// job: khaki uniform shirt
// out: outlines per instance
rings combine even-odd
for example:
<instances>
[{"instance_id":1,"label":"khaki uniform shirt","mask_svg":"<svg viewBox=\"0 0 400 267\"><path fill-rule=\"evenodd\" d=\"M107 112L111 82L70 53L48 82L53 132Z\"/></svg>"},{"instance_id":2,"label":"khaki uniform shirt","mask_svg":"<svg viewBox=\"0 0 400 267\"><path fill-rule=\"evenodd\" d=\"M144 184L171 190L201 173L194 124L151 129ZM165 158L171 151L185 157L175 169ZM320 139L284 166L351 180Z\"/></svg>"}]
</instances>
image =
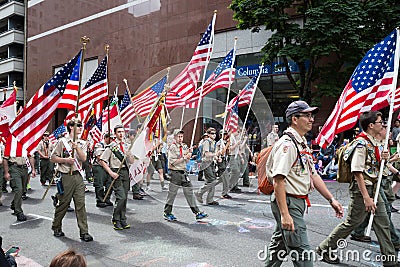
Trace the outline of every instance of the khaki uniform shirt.
<instances>
[{"instance_id":1,"label":"khaki uniform shirt","mask_svg":"<svg viewBox=\"0 0 400 267\"><path fill-rule=\"evenodd\" d=\"M56 145L52 154L61 158L66 158L70 157L70 156L63 143L62 139L59 139L59 140ZM71 165L58 163L57 166L57 170L62 173L68 173L71 171L77 171L77 169L74 164ZM85 154L86 147L86 143L84 140L78 139L75 141L83 151ZM78 153L75 150L74 155L78 160L78 162L82 167L82 161L79 157ZM69 137L64 137L67 141L68 142L73 141L73 139L68 136ZM72 150L72 146L70 144L71 148Z\"/></svg>"},{"instance_id":2,"label":"khaki uniform shirt","mask_svg":"<svg viewBox=\"0 0 400 267\"><path fill-rule=\"evenodd\" d=\"M202 145L203 147L202 152L203 156L202 154L203 161L212 161L213 159L212 157L206 156L206 152L216 153L215 152L215 146L216 148L215 140L210 139L212 138L207 138L203 141Z\"/></svg>"},{"instance_id":3,"label":"khaki uniform shirt","mask_svg":"<svg viewBox=\"0 0 400 267\"><path fill-rule=\"evenodd\" d=\"M380 142L373 137L367 133L368 139L369 137L370 142L364 139L360 139L357 146L354 150L351 161L351 172L362 172L364 176L364 180L366 185L373 185L373 183L377 181L379 173L379 163L375 154L375 150L374 146L380 146Z\"/></svg>"},{"instance_id":4,"label":"khaki uniform shirt","mask_svg":"<svg viewBox=\"0 0 400 267\"><path fill-rule=\"evenodd\" d=\"M293 128L289 127L286 131L292 133L297 141L295 145L289 136L284 135L276 142L266 163L267 169L267 175L270 179L277 175L281 175L285 176L285 185L286 193L296 195L306 195L311 192L311 175L316 173L311 154L311 150L307 147L307 143L305 137L296 132ZM300 159L299 159L296 147L296 144L300 152ZM304 170L301 165L300 160L302 160L304 166ZM304 150L300 143L304 144L305 148Z\"/></svg>"},{"instance_id":5,"label":"khaki uniform shirt","mask_svg":"<svg viewBox=\"0 0 400 267\"><path fill-rule=\"evenodd\" d=\"M231 156L238 155L239 153L239 145L237 146L233 149L232 150L232 146L236 145L238 142L238 141L234 134L231 134L230 139L230 144L229 155Z\"/></svg>"},{"instance_id":6,"label":"khaki uniform shirt","mask_svg":"<svg viewBox=\"0 0 400 267\"><path fill-rule=\"evenodd\" d=\"M94 148L93 157L94 157L93 164L94 165L100 165L97 158L101 156L104 152L106 148L105 144L101 142L98 143L97 142Z\"/></svg>"},{"instance_id":7,"label":"khaki uniform shirt","mask_svg":"<svg viewBox=\"0 0 400 267\"><path fill-rule=\"evenodd\" d=\"M225 147L227 143L227 141L222 139L220 139L216 144L216 151L223 151L221 150L225 149Z\"/></svg>"},{"instance_id":8,"label":"khaki uniform shirt","mask_svg":"<svg viewBox=\"0 0 400 267\"><path fill-rule=\"evenodd\" d=\"M125 154L121 151L120 146L120 142L118 141L114 141L109 144L109 145L105 150L99 158L108 164L110 168L114 169L118 169L120 167L121 163L121 162L114 154L111 149L113 147L117 146L117 147L121 152L124 156ZM129 150L128 144L123 142L123 148L125 152ZM126 166L124 165L121 167L123 168Z\"/></svg>"},{"instance_id":9,"label":"khaki uniform shirt","mask_svg":"<svg viewBox=\"0 0 400 267\"><path fill-rule=\"evenodd\" d=\"M41 140L38 145L37 150L41 152L44 155L50 156L54 148L55 147L51 144L52 143L48 141L47 144L43 141L45 140Z\"/></svg>"},{"instance_id":10,"label":"khaki uniform shirt","mask_svg":"<svg viewBox=\"0 0 400 267\"><path fill-rule=\"evenodd\" d=\"M189 160L179 161L176 164L175 162L180 159L186 154L189 153L188 147L184 144L179 145L178 143L174 142L169 146L168 155L168 161L169 169L176 170L182 170L182 171L186 170L186 162ZM181 146L182 148L182 154L180 151Z\"/></svg>"},{"instance_id":11,"label":"khaki uniform shirt","mask_svg":"<svg viewBox=\"0 0 400 267\"><path fill-rule=\"evenodd\" d=\"M25 167L27 162L25 161L28 160L24 157L9 157L8 159L8 163L10 163L20 165L25 165Z\"/></svg>"}]
</instances>

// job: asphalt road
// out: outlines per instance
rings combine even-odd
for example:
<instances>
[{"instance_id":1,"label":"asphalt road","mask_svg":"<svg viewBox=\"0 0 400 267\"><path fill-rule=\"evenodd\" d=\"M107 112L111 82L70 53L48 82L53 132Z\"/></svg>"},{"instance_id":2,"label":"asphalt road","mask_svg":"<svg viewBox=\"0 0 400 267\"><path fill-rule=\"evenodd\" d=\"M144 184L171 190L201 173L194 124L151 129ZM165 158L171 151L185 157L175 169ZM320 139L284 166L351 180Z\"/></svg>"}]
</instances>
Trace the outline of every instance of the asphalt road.
<instances>
[{"instance_id":1,"label":"asphalt road","mask_svg":"<svg viewBox=\"0 0 400 267\"><path fill-rule=\"evenodd\" d=\"M45 200L40 200L45 188L40 185L38 177L31 181L32 190L28 192L29 198L23 202L23 211L29 219L25 222L17 222L15 216L11 215L10 205L13 193L3 193L3 202L4 206L0 207L0 234L3 238L3 249L15 245L21 247L19 260L20 266L48 266L53 256L66 249L72 247L85 255L89 266L147 266L152 267L181 266L194 267L239 266L262 266L263 251L271 236L275 225L269 203L270 196L257 195L255 185L250 188L243 189L243 193L238 194L232 193L233 200L219 199L220 206L206 206L200 205L200 209L209 214L208 218L198 223L187 205L182 190L178 193L173 212L178 219L178 222L168 222L163 219L163 208L166 198L167 192L162 192L158 180L152 180L152 190L144 200L133 200L130 193L128 204L128 222L133 226L130 230L114 231L111 222L112 207L99 209L95 205L94 188L89 183L86 201L90 233L94 238L94 242L84 243L79 238L79 233L74 212L67 213L63 221L63 230L67 236L58 239L52 235L51 224L54 212L50 195L55 193L56 188L52 186ZM309 241L314 249L333 229L342 220L336 219L330 205L315 191L311 196L312 205L305 217L307 222ZM347 249L362 252L370 252L370 258L380 254L375 235L371 244L355 242L347 238ZM346 207L349 201L347 186L333 182L326 183L334 194ZM361 257L360 261L345 261L338 266L380 266L380 264ZM393 214L394 224L398 226L400 214ZM190 177L197 188L203 182L198 182L196 176ZM313 266L330 266L317 260ZM220 196L221 184L216 189L216 196ZM293 266L288 261L281 266Z\"/></svg>"}]
</instances>

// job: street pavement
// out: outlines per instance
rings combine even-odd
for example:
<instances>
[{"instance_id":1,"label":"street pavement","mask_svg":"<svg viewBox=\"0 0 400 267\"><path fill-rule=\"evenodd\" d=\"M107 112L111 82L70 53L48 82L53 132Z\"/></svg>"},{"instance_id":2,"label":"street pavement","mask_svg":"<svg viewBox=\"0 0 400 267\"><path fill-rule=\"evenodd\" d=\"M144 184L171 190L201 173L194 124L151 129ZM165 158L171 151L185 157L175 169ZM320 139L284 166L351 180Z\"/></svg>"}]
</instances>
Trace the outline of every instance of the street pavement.
<instances>
[{"instance_id":1,"label":"street pavement","mask_svg":"<svg viewBox=\"0 0 400 267\"><path fill-rule=\"evenodd\" d=\"M132 228L120 231L114 231L111 222L112 207L96 208L93 184L86 184L90 191L86 195L86 206L90 234L94 237L94 241L87 243L81 241L74 212L67 213L63 221L63 230L66 236L59 238L53 236L51 226L54 210L50 196L55 193L56 187L51 187L45 200L41 200L45 187L41 186L38 177L31 180L32 190L28 191L29 198L23 201L23 211L29 219L25 222L17 222L10 209L12 192L3 194L3 205L0 209L0 234L3 238L3 248L7 249L12 246L18 246L22 249L18 258L19 266L48 266L51 260L56 254L69 248L73 248L85 255L89 266L135 266L164 267L171 266L204 267L263 266L264 249L271 237L275 224L269 204L270 196L258 195L256 191L256 179L250 188L242 188L242 193L232 193L233 199L218 199L220 206L200 206L201 210L207 213L209 217L200 221L196 221L184 198L182 190L178 192L173 211L179 221L173 222L166 222L162 216L167 193L162 191L158 180L151 180L153 191L149 191L144 200L133 200L131 192L129 196L127 216ZM336 218L329 204L315 191L310 197L312 205L305 216L310 244L313 249L342 221ZM368 252L371 259L380 254L376 239L372 233L373 243L360 243L347 238L346 249L350 251ZM325 183L337 199L347 208L349 199L347 185L334 182ZM362 257L356 261L344 261L338 266L382 266L377 262ZM195 176L189 176L196 188L202 185ZM395 226L399 224L400 214L396 213L392 215ZM330 266L317 260L313 266ZM221 184L217 186L216 197L220 196ZM292 266L291 261L285 263L281 266ZM395 207L400 204L395 202Z\"/></svg>"}]
</instances>

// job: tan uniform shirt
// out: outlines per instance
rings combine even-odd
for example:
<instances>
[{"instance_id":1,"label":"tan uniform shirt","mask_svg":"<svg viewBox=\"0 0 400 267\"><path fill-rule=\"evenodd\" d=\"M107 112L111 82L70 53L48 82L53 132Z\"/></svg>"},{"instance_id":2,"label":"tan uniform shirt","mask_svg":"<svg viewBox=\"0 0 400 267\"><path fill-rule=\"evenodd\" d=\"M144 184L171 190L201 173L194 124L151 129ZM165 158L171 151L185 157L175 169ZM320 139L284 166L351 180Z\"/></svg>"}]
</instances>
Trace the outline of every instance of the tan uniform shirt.
<instances>
[{"instance_id":1,"label":"tan uniform shirt","mask_svg":"<svg viewBox=\"0 0 400 267\"><path fill-rule=\"evenodd\" d=\"M288 135L284 135L276 142L266 163L267 169L267 174L270 179L277 175L281 175L285 176L285 185L286 193L296 195L306 195L311 192L311 175L315 174L315 168L312 160L311 151L306 145L306 139L296 132L293 128L290 127L286 130L294 135L297 144L294 143ZM296 144L300 152L301 157L299 160ZM301 159L305 167L303 170L300 161ZM301 143L305 144L305 149L299 144Z\"/></svg>"},{"instance_id":2,"label":"tan uniform shirt","mask_svg":"<svg viewBox=\"0 0 400 267\"><path fill-rule=\"evenodd\" d=\"M202 154L203 161L212 161L213 159L212 157L208 156L207 158L206 153L207 152L215 153L215 140L213 140L210 138L206 138L203 142L202 146L203 146L202 152L203 156Z\"/></svg>"},{"instance_id":3,"label":"tan uniform shirt","mask_svg":"<svg viewBox=\"0 0 400 267\"><path fill-rule=\"evenodd\" d=\"M94 146L93 157L94 155L93 165L100 165L97 159L97 157L99 157L104 153L105 149L105 144L103 143L96 143L95 148Z\"/></svg>"},{"instance_id":4,"label":"tan uniform shirt","mask_svg":"<svg viewBox=\"0 0 400 267\"><path fill-rule=\"evenodd\" d=\"M373 182L377 181L379 173L379 163L375 154L375 150L374 146L380 146L380 142L371 136L372 135L367 134L368 138L369 138L370 142L364 139L360 139L358 144L354 150L351 161L351 172L362 172L364 176L365 184L368 185L373 185Z\"/></svg>"},{"instance_id":5,"label":"tan uniform shirt","mask_svg":"<svg viewBox=\"0 0 400 267\"><path fill-rule=\"evenodd\" d=\"M125 155L121 150L119 141L114 141L110 143L110 144L105 150L99 158L108 164L110 168L114 169L118 169L120 167L121 163L121 162L114 154L111 149L111 148L116 147L120 150L123 155ZM123 142L123 149L125 152L129 150L128 144ZM123 168L126 166L124 165L121 167Z\"/></svg>"},{"instance_id":6,"label":"tan uniform shirt","mask_svg":"<svg viewBox=\"0 0 400 267\"><path fill-rule=\"evenodd\" d=\"M54 149L53 154L53 155L57 156L61 158L66 158L70 157L70 156L63 143L62 139L60 139L57 143ZM62 173L68 173L71 171L77 171L77 169L73 163L72 165L59 163L57 165L57 170ZM85 153L86 142L84 140L78 139L75 141L84 152ZM79 157L78 153L75 150L74 155L78 160L78 162L82 167L82 161ZM62 137L67 140L67 142L73 141L73 139L69 137ZM72 150L72 146L70 144L71 148Z\"/></svg>"},{"instance_id":7,"label":"tan uniform shirt","mask_svg":"<svg viewBox=\"0 0 400 267\"><path fill-rule=\"evenodd\" d=\"M188 147L184 144L179 145L178 143L174 142L170 144L168 152L168 161L169 169L176 170L182 170L182 171L186 170L186 164L188 160L185 159L184 161L179 160L183 158L187 153L189 153ZM182 152L181 153L180 148L182 148ZM178 160L180 161L176 162Z\"/></svg>"},{"instance_id":8,"label":"tan uniform shirt","mask_svg":"<svg viewBox=\"0 0 400 267\"><path fill-rule=\"evenodd\" d=\"M37 150L41 152L43 155L50 156L54 148L55 147L51 144L52 143L48 141L46 145L46 141L45 143L44 140L41 140L38 145Z\"/></svg>"},{"instance_id":9,"label":"tan uniform shirt","mask_svg":"<svg viewBox=\"0 0 400 267\"><path fill-rule=\"evenodd\" d=\"M9 163L20 165L24 165L26 166L27 161L26 161L27 159L23 157L9 157L8 160Z\"/></svg>"}]
</instances>

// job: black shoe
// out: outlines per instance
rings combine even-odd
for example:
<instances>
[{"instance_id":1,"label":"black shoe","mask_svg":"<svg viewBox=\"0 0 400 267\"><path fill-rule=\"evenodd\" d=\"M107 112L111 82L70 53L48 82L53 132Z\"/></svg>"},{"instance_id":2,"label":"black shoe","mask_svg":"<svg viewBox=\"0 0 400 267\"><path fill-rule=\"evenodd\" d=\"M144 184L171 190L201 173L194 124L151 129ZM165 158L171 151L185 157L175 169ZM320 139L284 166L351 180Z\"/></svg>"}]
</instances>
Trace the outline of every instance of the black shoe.
<instances>
[{"instance_id":1,"label":"black shoe","mask_svg":"<svg viewBox=\"0 0 400 267\"><path fill-rule=\"evenodd\" d=\"M22 213L20 214L18 214L17 217L17 221L26 221L27 220L26 216Z\"/></svg>"},{"instance_id":2,"label":"black shoe","mask_svg":"<svg viewBox=\"0 0 400 267\"><path fill-rule=\"evenodd\" d=\"M97 202L96 207L103 208L104 208L108 205L104 202Z\"/></svg>"},{"instance_id":3,"label":"black shoe","mask_svg":"<svg viewBox=\"0 0 400 267\"><path fill-rule=\"evenodd\" d=\"M22 194L21 198L22 200L26 200L28 197L25 192L24 194Z\"/></svg>"},{"instance_id":4,"label":"black shoe","mask_svg":"<svg viewBox=\"0 0 400 267\"><path fill-rule=\"evenodd\" d=\"M133 199L138 200L143 200L143 196L139 195L141 194L135 193L137 194L133 194Z\"/></svg>"},{"instance_id":5,"label":"black shoe","mask_svg":"<svg viewBox=\"0 0 400 267\"><path fill-rule=\"evenodd\" d=\"M392 206L391 207L391 212L397 212L400 211Z\"/></svg>"},{"instance_id":6,"label":"black shoe","mask_svg":"<svg viewBox=\"0 0 400 267\"><path fill-rule=\"evenodd\" d=\"M93 241L93 238L90 234L86 233L85 234L81 234L80 237L81 240L85 242L88 242Z\"/></svg>"},{"instance_id":7,"label":"black shoe","mask_svg":"<svg viewBox=\"0 0 400 267\"><path fill-rule=\"evenodd\" d=\"M206 181L202 178L198 178L198 181Z\"/></svg>"},{"instance_id":8,"label":"black shoe","mask_svg":"<svg viewBox=\"0 0 400 267\"><path fill-rule=\"evenodd\" d=\"M53 202L53 206L56 207L58 206L58 200L57 195L53 195L55 196L51 196Z\"/></svg>"},{"instance_id":9,"label":"black shoe","mask_svg":"<svg viewBox=\"0 0 400 267\"><path fill-rule=\"evenodd\" d=\"M56 237L60 237L65 236L64 232L61 231L63 230L54 230L53 235Z\"/></svg>"},{"instance_id":10,"label":"black shoe","mask_svg":"<svg viewBox=\"0 0 400 267\"><path fill-rule=\"evenodd\" d=\"M120 221L113 221L113 225L115 230L123 230L124 229Z\"/></svg>"},{"instance_id":11,"label":"black shoe","mask_svg":"<svg viewBox=\"0 0 400 267\"><path fill-rule=\"evenodd\" d=\"M320 256L322 256L321 260L329 264L339 264L340 262L338 256L334 255L328 255L330 254L326 251L322 251L318 246L316 249L316 253Z\"/></svg>"},{"instance_id":12,"label":"black shoe","mask_svg":"<svg viewBox=\"0 0 400 267\"><path fill-rule=\"evenodd\" d=\"M362 242L370 243L371 241L371 237L367 236L357 236L352 234L350 237L351 240Z\"/></svg>"},{"instance_id":13,"label":"black shoe","mask_svg":"<svg viewBox=\"0 0 400 267\"><path fill-rule=\"evenodd\" d=\"M113 206L113 204L110 200L106 200L105 204L107 205L105 206Z\"/></svg>"},{"instance_id":14,"label":"black shoe","mask_svg":"<svg viewBox=\"0 0 400 267\"><path fill-rule=\"evenodd\" d=\"M231 189L230 192L236 193L240 193L243 191L240 189L241 188L235 187Z\"/></svg>"},{"instance_id":15,"label":"black shoe","mask_svg":"<svg viewBox=\"0 0 400 267\"><path fill-rule=\"evenodd\" d=\"M127 229L131 228L130 224L129 224L125 221L121 221L120 223L123 229Z\"/></svg>"},{"instance_id":16,"label":"black shoe","mask_svg":"<svg viewBox=\"0 0 400 267\"><path fill-rule=\"evenodd\" d=\"M212 201L212 202L206 204L209 205L215 205L215 206L220 204L216 201Z\"/></svg>"},{"instance_id":17,"label":"black shoe","mask_svg":"<svg viewBox=\"0 0 400 267\"><path fill-rule=\"evenodd\" d=\"M228 194L224 194L226 195L222 195L221 198L228 199L233 199L231 198L233 197Z\"/></svg>"},{"instance_id":18,"label":"black shoe","mask_svg":"<svg viewBox=\"0 0 400 267\"><path fill-rule=\"evenodd\" d=\"M400 199L400 196L396 194L395 193L395 198L398 199ZM3 192L4 192L4 191L3 190Z\"/></svg>"},{"instance_id":19,"label":"black shoe","mask_svg":"<svg viewBox=\"0 0 400 267\"><path fill-rule=\"evenodd\" d=\"M67 209L67 212L73 212L75 210L73 208L69 206Z\"/></svg>"}]
</instances>

